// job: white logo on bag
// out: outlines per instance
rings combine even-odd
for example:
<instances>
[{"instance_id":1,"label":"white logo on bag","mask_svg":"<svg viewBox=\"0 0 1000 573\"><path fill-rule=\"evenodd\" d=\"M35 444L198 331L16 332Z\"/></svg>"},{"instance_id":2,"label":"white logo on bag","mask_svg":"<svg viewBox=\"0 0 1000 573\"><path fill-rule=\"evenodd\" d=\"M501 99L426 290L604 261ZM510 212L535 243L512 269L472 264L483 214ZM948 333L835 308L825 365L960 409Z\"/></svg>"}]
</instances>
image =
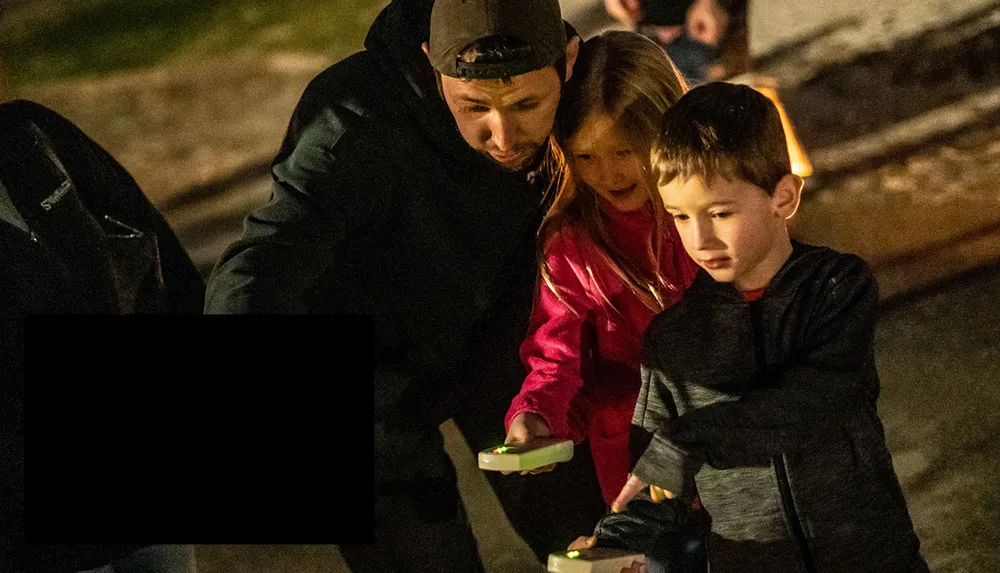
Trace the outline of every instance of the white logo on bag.
<instances>
[{"instance_id":1,"label":"white logo on bag","mask_svg":"<svg viewBox=\"0 0 1000 573\"><path fill-rule=\"evenodd\" d=\"M65 180L50 196L43 200L40 204L44 210L48 211L69 191L72 184L70 180Z\"/></svg>"}]
</instances>

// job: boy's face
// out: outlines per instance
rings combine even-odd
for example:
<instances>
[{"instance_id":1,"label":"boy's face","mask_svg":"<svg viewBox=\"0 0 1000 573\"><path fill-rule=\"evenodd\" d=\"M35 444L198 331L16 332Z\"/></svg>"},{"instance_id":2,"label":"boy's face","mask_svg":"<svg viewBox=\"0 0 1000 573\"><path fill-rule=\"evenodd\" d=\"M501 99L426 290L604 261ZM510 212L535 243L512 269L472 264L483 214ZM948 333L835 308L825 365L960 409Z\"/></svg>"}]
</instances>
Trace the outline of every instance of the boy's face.
<instances>
[{"instance_id":1,"label":"boy's face","mask_svg":"<svg viewBox=\"0 0 1000 573\"><path fill-rule=\"evenodd\" d=\"M793 215L798 205L802 182L800 178L790 174L781 179L773 196L769 196L760 188L748 182L737 179L730 181L718 176L707 184L699 176L683 181L679 179L658 187L665 209L672 215L687 253L718 282L732 282L741 292L765 287L792 253L785 220Z\"/></svg>"}]
</instances>

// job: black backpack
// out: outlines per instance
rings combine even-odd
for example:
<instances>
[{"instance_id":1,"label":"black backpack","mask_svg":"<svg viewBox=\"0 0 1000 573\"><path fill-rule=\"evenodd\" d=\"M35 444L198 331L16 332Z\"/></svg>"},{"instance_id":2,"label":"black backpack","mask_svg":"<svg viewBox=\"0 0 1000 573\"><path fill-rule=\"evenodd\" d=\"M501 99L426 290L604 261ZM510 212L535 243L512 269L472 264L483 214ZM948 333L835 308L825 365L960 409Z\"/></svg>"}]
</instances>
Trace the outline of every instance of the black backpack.
<instances>
[{"instance_id":1,"label":"black backpack","mask_svg":"<svg viewBox=\"0 0 1000 573\"><path fill-rule=\"evenodd\" d=\"M125 556L141 546L64 545L23 547L23 474L24 440L22 423L24 388L24 320L29 314L103 314L170 313L199 314L203 311L205 286L202 277L160 213L149 202L128 171L72 123L50 109L25 100L0 104L0 325L0 463L13 462L0 483L0 571L23 569L32 573L68 573L100 566ZM10 550L19 547L26 551L17 559ZM18 561L6 563L8 557Z\"/></svg>"},{"instance_id":2,"label":"black backpack","mask_svg":"<svg viewBox=\"0 0 1000 573\"><path fill-rule=\"evenodd\" d=\"M50 109L26 100L0 104L0 180L7 193L6 209L0 197L0 252L5 268L0 274L0 296L4 313L14 317L35 312L134 313L202 313L205 282L161 214L150 203L129 173L113 158L72 123Z\"/></svg>"}]
</instances>

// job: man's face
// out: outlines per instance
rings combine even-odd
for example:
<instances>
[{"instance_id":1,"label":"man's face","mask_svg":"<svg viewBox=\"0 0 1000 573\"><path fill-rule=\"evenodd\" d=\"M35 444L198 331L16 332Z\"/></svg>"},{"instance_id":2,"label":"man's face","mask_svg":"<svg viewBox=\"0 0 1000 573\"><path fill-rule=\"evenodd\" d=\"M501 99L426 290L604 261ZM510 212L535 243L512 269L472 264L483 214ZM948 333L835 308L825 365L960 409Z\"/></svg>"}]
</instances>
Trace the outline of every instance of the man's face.
<instances>
[{"instance_id":1,"label":"man's face","mask_svg":"<svg viewBox=\"0 0 1000 573\"><path fill-rule=\"evenodd\" d=\"M658 187L665 209L673 216L677 230L689 255L717 281L733 283L739 289L745 291L764 287L786 260L789 247L781 198L771 197L758 187L748 182L740 180L729 181L717 176L709 185L696 176L683 181L679 179Z\"/></svg>"},{"instance_id":2,"label":"man's face","mask_svg":"<svg viewBox=\"0 0 1000 573\"><path fill-rule=\"evenodd\" d=\"M444 98L465 141L474 149L488 156L509 170L515 171L530 166L540 154L552 129L560 96L561 82L559 75L553 66L512 77L508 82L492 79L464 80L442 75L441 84Z\"/></svg>"}]
</instances>

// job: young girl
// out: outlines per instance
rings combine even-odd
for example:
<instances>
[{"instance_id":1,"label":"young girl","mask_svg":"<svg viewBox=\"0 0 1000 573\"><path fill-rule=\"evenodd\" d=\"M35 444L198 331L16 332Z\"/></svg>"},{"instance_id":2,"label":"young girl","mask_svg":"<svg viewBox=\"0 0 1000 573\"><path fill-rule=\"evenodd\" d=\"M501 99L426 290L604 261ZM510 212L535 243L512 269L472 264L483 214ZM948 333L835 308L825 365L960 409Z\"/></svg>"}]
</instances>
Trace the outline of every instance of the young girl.
<instances>
[{"instance_id":1,"label":"young girl","mask_svg":"<svg viewBox=\"0 0 1000 573\"><path fill-rule=\"evenodd\" d=\"M686 90L685 83L662 48L637 33L614 31L589 39L581 48L572 79L567 83L559 108L548 164L553 182L554 198L538 232L540 280L528 336L520 352L529 373L506 415L507 442L519 442L550 435L581 442L588 439L604 502L610 505L624 485L630 470L629 431L640 384L641 337L655 313L675 303L694 277L697 267L684 251L673 224L664 215L649 169L649 150L663 114Z\"/></svg>"}]
</instances>

